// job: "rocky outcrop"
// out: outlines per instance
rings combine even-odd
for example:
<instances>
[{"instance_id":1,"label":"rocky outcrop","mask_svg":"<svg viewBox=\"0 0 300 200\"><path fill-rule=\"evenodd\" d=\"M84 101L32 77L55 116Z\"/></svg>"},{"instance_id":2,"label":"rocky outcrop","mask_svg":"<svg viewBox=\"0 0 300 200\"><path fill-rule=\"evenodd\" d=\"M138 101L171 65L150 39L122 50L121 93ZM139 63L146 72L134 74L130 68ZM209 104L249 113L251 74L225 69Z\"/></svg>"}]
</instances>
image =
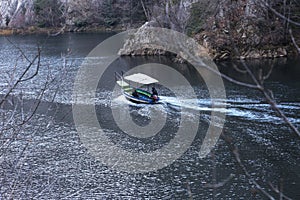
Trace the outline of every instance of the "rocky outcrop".
<instances>
[{"instance_id":1,"label":"rocky outcrop","mask_svg":"<svg viewBox=\"0 0 300 200\"><path fill-rule=\"evenodd\" d=\"M190 19L190 23L192 19L195 19L201 17L192 15L206 8L203 7L210 7L209 9L214 10L213 14L209 14L204 15L200 12L202 19L195 22L199 29L200 30L195 29L197 32L191 35L195 39L209 51L211 57L215 60L234 59L239 58L243 59L252 58L274 58L287 56L291 49L287 40L284 21L278 17L270 20L270 11L265 7L263 5L255 4L253 0L246 0L234 1L226 0L217 5L215 1L207 1L204 6L204 1L192 2L189 6L184 8L186 12L188 9L192 9ZM133 35L136 39L131 39L131 43L126 43L126 47L120 52L125 55L143 55L164 54L164 51L153 50L145 48L136 50L132 50L132 47L135 46L134 42L139 42L139 40L143 39L141 34L150 26L154 27L161 26L163 23L168 28L168 20L161 22L164 13L158 17L154 17L151 22L147 23L138 30L137 34ZM178 29L183 32L187 29ZM176 18L179 14L173 14ZM176 1L181 3L184 1ZM199 25L202 21L203 25Z\"/></svg>"},{"instance_id":2,"label":"rocky outcrop","mask_svg":"<svg viewBox=\"0 0 300 200\"><path fill-rule=\"evenodd\" d=\"M0 5L0 27L8 27L19 28L27 26L32 25L34 21L33 0L25 0L27 1L21 0L1 0Z\"/></svg>"},{"instance_id":3,"label":"rocky outcrop","mask_svg":"<svg viewBox=\"0 0 300 200\"><path fill-rule=\"evenodd\" d=\"M130 32L129 37L126 41L123 48L119 50L118 54L120 55L133 56L137 55L141 56L150 55L165 55L167 51L164 51L162 46L154 46L148 41L152 41L156 40L155 35L154 37L150 30L149 32L149 28L153 27L157 27L158 25L157 23L152 21L153 22L147 22L142 26L135 32ZM151 49L150 47L151 44Z\"/></svg>"},{"instance_id":4,"label":"rocky outcrop","mask_svg":"<svg viewBox=\"0 0 300 200\"><path fill-rule=\"evenodd\" d=\"M127 40L124 47L119 52L120 55L143 55L165 55L170 53L165 51L163 46L152 46L152 48L148 47L152 45L144 46L137 48L140 44L146 44L146 41L152 41L156 39L150 34L149 33L149 28L154 27L168 28L169 29L180 32L185 32L188 22L192 5L200 0L180 0L176 1L170 0L164 0L162 1L157 1L158 3L153 4L150 10L152 10L148 17L149 21L144 24L138 29L136 33L132 33L130 39ZM182 58L177 57L179 61ZM163 43L165 41L160 41Z\"/></svg>"},{"instance_id":5,"label":"rocky outcrop","mask_svg":"<svg viewBox=\"0 0 300 200\"><path fill-rule=\"evenodd\" d=\"M145 23L143 26L136 30L131 30L128 34L127 39L122 49L119 50L118 54L121 55L131 56L138 55L167 55L171 57L174 61L182 63L187 61L187 60L191 63L197 63L210 60L207 49L204 48L200 45L194 40L184 34L169 29L165 29L154 27L152 27L153 23ZM201 58L199 62L198 58Z\"/></svg>"},{"instance_id":6,"label":"rocky outcrop","mask_svg":"<svg viewBox=\"0 0 300 200\"><path fill-rule=\"evenodd\" d=\"M208 18L204 30L196 34L197 41L210 50L210 53L214 59L219 60L234 58L271 58L287 56L289 45L289 37L287 34L286 22L282 19L277 17L265 6L259 3L255 3L254 0L242 0L238 1L224 1L218 5L216 12L217 14ZM275 0L272 6L276 6L276 2L280 4L280 1Z\"/></svg>"},{"instance_id":7,"label":"rocky outcrop","mask_svg":"<svg viewBox=\"0 0 300 200\"><path fill-rule=\"evenodd\" d=\"M45 28L54 27L64 31L109 30L113 28L123 30L134 27L138 27L147 20L150 21L141 28L140 32L148 26L168 28L177 31L188 34L193 37L202 45L208 49L212 58L221 60L232 58L270 58L287 56L291 48L291 41L288 29L292 26L282 18L277 16L264 6L259 4L257 0L224 0L220 1L214 0L161 0L153 1L147 0L139 1L117 0L43 0L0 0L0 28L12 28L4 34L16 33L15 28L29 27L28 29L35 31L36 27ZM159 50L154 50L145 48L140 50L130 51L130 45L128 44L129 50L122 54L131 55L146 55L163 54L166 52ZM292 3L284 10L289 10L294 13L282 13L294 20L299 20L300 16L300 5ZM270 2L271 6L278 10L282 9L284 0L275 0ZM294 34L296 41L300 40L299 29L294 29Z\"/></svg>"},{"instance_id":8,"label":"rocky outcrop","mask_svg":"<svg viewBox=\"0 0 300 200\"><path fill-rule=\"evenodd\" d=\"M115 0L0 0L0 28L19 28L33 26L42 28L47 27L63 27L65 26L77 29L92 26L100 26L108 28L118 26L131 27L135 27L139 26L145 22L145 17L141 1Z\"/></svg>"}]
</instances>

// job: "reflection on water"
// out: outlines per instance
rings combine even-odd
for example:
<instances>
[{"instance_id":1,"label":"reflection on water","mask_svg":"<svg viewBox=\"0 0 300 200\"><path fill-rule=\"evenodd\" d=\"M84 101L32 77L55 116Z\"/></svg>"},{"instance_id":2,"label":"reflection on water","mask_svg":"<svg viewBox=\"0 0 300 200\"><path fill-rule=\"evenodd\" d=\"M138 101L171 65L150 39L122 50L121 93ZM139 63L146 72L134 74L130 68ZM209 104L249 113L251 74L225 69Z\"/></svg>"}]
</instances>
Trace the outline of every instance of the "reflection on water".
<instances>
[{"instance_id":1,"label":"reflection on water","mask_svg":"<svg viewBox=\"0 0 300 200\"><path fill-rule=\"evenodd\" d=\"M11 188L15 183L14 198L52 198L56 199L67 198L95 199L104 198L113 199L117 198L186 199L192 196L195 199L212 199L214 194L219 199L260 199L264 198L253 187L234 161L230 150L223 140L219 140L213 154L201 160L198 154L205 134L211 119L210 112L223 112L227 115L224 132L232 137L240 151L240 155L251 176L269 192L274 195L268 184L282 185L287 196L296 199L300 196L298 189L300 183L299 158L300 147L299 140L265 102L259 92L243 88L226 82L227 99L216 100L219 104L226 105L227 109L212 108L208 92L202 78L194 76L195 70L188 65L173 63L170 58L163 57L155 58L138 57L132 58L124 57L117 60L107 71L96 92L82 91L82 102L76 102L85 105L95 104L98 119L111 141L127 150L147 152L162 148L171 140L178 129L182 117L186 117L191 121L199 121L198 133L191 146L177 161L161 170L144 174L131 174L119 172L104 165L95 159L82 144L73 124L71 111L73 82L79 67L85 55L98 43L111 35L107 34L68 34L45 40L46 36L14 36L9 39L23 49L27 56L32 57L35 53L37 42L43 45L42 67L36 80L24 83L13 92L16 98L22 94L26 105L30 105L37 96L40 87L48 74L49 67L53 76L59 76L64 65L66 72L60 82L59 91L55 86L57 82L46 93L38 113L5 151L1 150L0 165L0 197L7 198L11 192ZM198 98L192 100L188 95L180 101L167 90L160 88L163 105L158 106L133 104L122 97L119 90L112 92L115 86L113 76L114 71L127 71L135 66L150 62L157 62L171 66L179 71L190 81ZM256 60L248 63L254 68L269 67L274 64L274 72L266 84L273 92L280 107L290 120L299 128L300 98L299 60L280 59L266 61ZM160 133L149 138L142 139L133 137L122 132L114 121L111 109L119 110L119 118L131 117L136 124L145 126L151 122L151 114L158 111L167 115L167 122ZM1 47L0 52L0 91L2 96L7 86L7 75L15 64L11 58L17 58L18 52L3 36L0 40ZM230 66L230 62L219 63L224 73L233 74L237 79L248 80L246 75L236 74ZM205 187L213 182L215 177L217 182L227 179L233 174L233 178L223 186L215 190ZM25 150L21 164L15 165L18 155ZM24 58L19 57L17 72L21 72ZM178 85L175 89L181 94L185 89ZM54 102L49 102L53 97L53 91L57 91ZM9 108L8 104L0 113L6 113ZM1 145L5 142L5 136L1 135ZM71 52L70 56L65 58L61 55ZM129 116L124 111L124 107L129 108ZM106 58L95 58L99 62ZM184 107L186 112L181 112ZM49 106L52 110L48 111Z\"/></svg>"}]
</instances>

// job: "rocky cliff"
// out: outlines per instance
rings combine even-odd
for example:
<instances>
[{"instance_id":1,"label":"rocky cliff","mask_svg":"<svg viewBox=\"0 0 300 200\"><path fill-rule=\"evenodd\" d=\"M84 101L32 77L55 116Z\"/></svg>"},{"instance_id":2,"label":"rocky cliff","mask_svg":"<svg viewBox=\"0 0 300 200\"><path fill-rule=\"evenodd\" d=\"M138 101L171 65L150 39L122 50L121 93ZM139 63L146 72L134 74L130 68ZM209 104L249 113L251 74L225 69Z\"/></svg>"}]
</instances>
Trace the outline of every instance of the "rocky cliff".
<instances>
[{"instance_id":1,"label":"rocky cliff","mask_svg":"<svg viewBox=\"0 0 300 200\"><path fill-rule=\"evenodd\" d=\"M287 55L287 50L289 42L289 37L287 37L288 28L285 20L278 17L266 6L259 1L251 0L240 0L238 1L222 1L216 8L216 14L211 16L206 19L203 29L195 34L198 41L208 48L215 59L225 59L234 57L247 58L265 58L282 57ZM279 6L275 3L280 3L280 0L275 0L272 6Z\"/></svg>"},{"instance_id":2,"label":"rocky cliff","mask_svg":"<svg viewBox=\"0 0 300 200\"><path fill-rule=\"evenodd\" d=\"M297 31L297 27L293 26L288 20L293 18L297 20L299 16L300 4L288 4L283 0L275 0L269 4L265 4L261 1L251 0L227 0L219 1L213 0L209 1L205 0L191 2L185 8L183 5L184 0L174 1L165 1L161 9L154 6L150 21L146 26L142 26L141 29L151 26L169 28L188 34L209 50L211 56L217 60L222 60L232 58L268 58L283 57L296 50L293 46L289 30L293 29ZM122 51L124 55L132 54L139 54L139 52ZM140 30L133 37L140 38L144 36L137 34L144 31ZM132 49L130 45L133 43L129 43L122 49ZM138 38L132 41L139 41ZM142 50L142 54L147 53ZM150 50L150 55L154 52Z\"/></svg>"},{"instance_id":3,"label":"rocky cliff","mask_svg":"<svg viewBox=\"0 0 300 200\"><path fill-rule=\"evenodd\" d=\"M46 27L56 27L71 26L79 28L93 25L95 26L112 27L117 25L121 25L130 27L136 24L142 24L146 19L141 1L133 0L0 0L0 28L19 28L31 26Z\"/></svg>"},{"instance_id":4,"label":"rocky cliff","mask_svg":"<svg viewBox=\"0 0 300 200\"><path fill-rule=\"evenodd\" d=\"M3 27L13 27L18 28L28 26L33 24L35 22L34 21L33 0L25 0L27 1L21 0L1 0L0 3L0 26Z\"/></svg>"},{"instance_id":5,"label":"rocky cliff","mask_svg":"<svg viewBox=\"0 0 300 200\"><path fill-rule=\"evenodd\" d=\"M36 27L59 27L66 30L73 31L85 30L86 27L98 27L111 28L118 27L124 29L140 26L148 21L147 26L168 28L188 35L194 38L201 44L207 48L212 56L216 59L225 59L238 57L247 58L259 58L264 57L269 58L286 56L293 46L292 39L296 41L300 40L300 23L292 23L300 19L300 4L295 1L277 0L271 1L267 4L259 0L154 0L44 0L0 0L0 28L22 28L31 26ZM290 34L292 30L294 34L292 38ZM130 52L136 55L137 52ZM127 49L131 49L129 45ZM150 54L154 53L149 51Z\"/></svg>"}]
</instances>

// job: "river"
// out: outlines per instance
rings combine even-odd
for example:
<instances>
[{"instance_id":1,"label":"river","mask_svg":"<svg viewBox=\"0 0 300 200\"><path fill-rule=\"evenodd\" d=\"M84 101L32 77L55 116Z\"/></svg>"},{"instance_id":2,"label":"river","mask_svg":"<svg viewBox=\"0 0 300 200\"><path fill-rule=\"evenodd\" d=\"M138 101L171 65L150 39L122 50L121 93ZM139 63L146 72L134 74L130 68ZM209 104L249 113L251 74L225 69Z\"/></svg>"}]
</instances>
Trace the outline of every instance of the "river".
<instances>
[{"instance_id":1,"label":"river","mask_svg":"<svg viewBox=\"0 0 300 200\"><path fill-rule=\"evenodd\" d=\"M224 81L227 98L220 100L226 105L226 109L214 110L211 105L211 100L205 84L191 65L174 63L170 57L120 57L106 71L106 75L101 80L91 101L78 102L83 106L91 104L95 105L96 116L107 137L114 145L131 152L148 153L159 149L170 143L180 128L180 122L183 118L198 124L196 135L187 149L173 162L159 169L142 173L118 171L118 167L108 165L95 157L85 143L85 139L77 132L72 115L72 106L75 102L72 98L74 82L78 71L85 57L98 44L113 35L112 33L71 33L52 37L41 35L35 35L0 37L0 95L4 96L9 86L9 80L14 79L11 74L20 75L25 68L28 59L33 59L37 52L37 46L41 47L41 64L38 75L33 79L20 83L9 97L13 103L7 103L0 109L2 121L1 125L0 190L0 199L12 198L19 199L187 199L267 199L253 185L254 180L267 192L279 199L279 195L269 185L280 188L285 195L293 199L300 199L300 140L269 106L259 91L246 88ZM122 98L120 91L114 90L115 82L113 75L114 71L128 71L139 65L154 62L171 66L189 81L197 98L190 97L185 86L178 84L173 91L162 86L157 88L165 105L136 105ZM246 61L251 69L257 70L261 68L265 70L274 65L273 72L265 84L273 93L279 107L296 127L300 129L300 58L282 58L273 60L260 60ZM238 164L229 146L223 139L219 139L212 152L204 158L199 158L199 152L213 112L225 113L226 118L223 130L237 148L242 162L250 176L246 175ZM165 116L166 121L159 133L147 138L134 137L123 132L115 120L121 121L129 118L141 127L149 125L157 114ZM14 107L10 104L17 103L18 107L14 113L16 119L31 112L44 85L50 77L52 81L46 89L39 107L32 119L16 132L6 129L11 123L9 116ZM242 81L249 81L248 75L237 73L233 68L233 62L225 61L217 64L222 72ZM176 92L186 95L179 104L176 98ZM94 58L100 63L106 57ZM113 154L105 155L113 160ZM90 95L84 90L81 95ZM34 74L35 71L33 67L29 73ZM18 47L24 52L23 56ZM12 141L6 146L8 140ZM210 187L215 184L216 188Z\"/></svg>"}]
</instances>

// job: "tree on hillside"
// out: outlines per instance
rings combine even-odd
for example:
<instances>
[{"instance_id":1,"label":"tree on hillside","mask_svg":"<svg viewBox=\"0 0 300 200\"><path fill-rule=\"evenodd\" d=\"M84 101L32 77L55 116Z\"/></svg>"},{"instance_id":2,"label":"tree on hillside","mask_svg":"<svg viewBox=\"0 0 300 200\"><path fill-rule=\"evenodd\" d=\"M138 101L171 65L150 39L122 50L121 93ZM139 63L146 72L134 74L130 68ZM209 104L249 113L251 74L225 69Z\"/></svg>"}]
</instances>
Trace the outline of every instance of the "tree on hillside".
<instances>
[{"instance_id":1,"label":"tree on hillside","mask_svg":"<svg viewBox=\"0 0 300 200\"><path fill-rule=\"evenodd\" d=\"M63 8L61 1L57 0L35 0L34 3L34 13L35 11L37 25L41 27L48 27L53 26L51 27L56 27L61 25L61 23L64 23L65 18L62 18Z\"/></svg>"},{"instance_id":2,"label":"tree on hillside","mask_svg":"<svg viewBox=\"0 0 300 200\"><path fill-rule=\"evenodd\" d=\"M30 149L37 134L42 134L48 130L53 123L54 119L50 113L54 111L54 114L58 109L54 103L58 92L61 90L63 80L65 80L67 62L63 57L61 68L57 73L51 68L52 64L42 60L42 49L38 46L36 55L31 55L24 51L12 42L10 42L17 52L16 57L6 58L11 60L11 65L1 69L0 106L0 169L0 197L6 199L26 198L33 199L38 198L52 184L46 183L35 186L34 174L32 169L28 171L26 169L27 163L27 157L35 153L35 149ZM40 113L46 98L52 104L43 109ZM42 122L41 115L48 117L49 121ZM35 88L30 87L28 89L28 84L35 82ZM32 95L29 99L27 95L29 90ZM29 186L24 189L23 184Z\"/></svg>"},{"instance_id":3,"label":"tree on hillside","mask_svg":"<svg viewBox=\"0 0 300 200\"><path fill-rule=\"evenodd\" d=\"M163 1L159 0L153 1L141 0L144 12L148 20L156 23L161 27L169 28L180 32L185 33L190 15L190 10L191 3L189 3L189 1L180 0L176 1L171 0Z\"/></svg>"}]
</instances>

